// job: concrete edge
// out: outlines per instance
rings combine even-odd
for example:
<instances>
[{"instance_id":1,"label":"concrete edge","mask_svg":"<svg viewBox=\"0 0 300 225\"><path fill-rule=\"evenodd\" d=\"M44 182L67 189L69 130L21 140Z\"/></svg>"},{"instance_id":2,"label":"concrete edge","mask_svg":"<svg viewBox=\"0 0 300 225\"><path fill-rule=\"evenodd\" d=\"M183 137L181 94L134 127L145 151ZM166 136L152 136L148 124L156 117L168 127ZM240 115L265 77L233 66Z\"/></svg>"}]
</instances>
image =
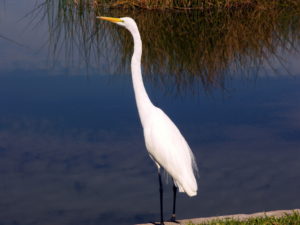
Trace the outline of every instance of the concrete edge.
<instances>
[{"instance_id":1,"label":"concrete edge","mask_svg":"<svg viewBox=\"0 0 300 225\"><path fill-rule=\"evenodd\" d=\"M217 219L233 218L234 219L245 220L249 218L258 217L271 216L280 217L285 215L286 214L291 214L295 212L296 212L300 213L300 209L294 209L292 210L279 210L264 212L259 212L251 214L237 214L221 216L211 217L199 218L195 218L179 220L178 221L181 225L185 225L191 222L195 224L197 224L211 221ZM165 225L174 225L178 223L165 222ZM148 223L146 224L137 224L140 225L153 225L153 223Z\"/></svg>"}]
</instances>

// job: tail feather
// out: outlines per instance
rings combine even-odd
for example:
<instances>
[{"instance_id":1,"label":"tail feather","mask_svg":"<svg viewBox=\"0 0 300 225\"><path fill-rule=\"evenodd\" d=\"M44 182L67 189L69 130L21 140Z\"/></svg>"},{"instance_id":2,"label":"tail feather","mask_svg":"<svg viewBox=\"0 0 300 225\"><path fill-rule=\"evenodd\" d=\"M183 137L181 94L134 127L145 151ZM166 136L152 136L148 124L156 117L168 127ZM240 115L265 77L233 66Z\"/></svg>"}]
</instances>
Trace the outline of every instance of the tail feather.
<instances>
[{"instance_id":1,"label":"tail feather","mask_svg":"<svg viewBox=\"0 0 300 225\"><path fill-rule=\"evenodd\" d=\"M174 181L175 185L179 188L179 192L184 192L189 196L191 197L197 195L197 192L198 188L197 183L193 170L191 169L190 171L186 171L183 175L184 176L179 177L176 179L174 179Z\"/></svg>"}]
</instances>

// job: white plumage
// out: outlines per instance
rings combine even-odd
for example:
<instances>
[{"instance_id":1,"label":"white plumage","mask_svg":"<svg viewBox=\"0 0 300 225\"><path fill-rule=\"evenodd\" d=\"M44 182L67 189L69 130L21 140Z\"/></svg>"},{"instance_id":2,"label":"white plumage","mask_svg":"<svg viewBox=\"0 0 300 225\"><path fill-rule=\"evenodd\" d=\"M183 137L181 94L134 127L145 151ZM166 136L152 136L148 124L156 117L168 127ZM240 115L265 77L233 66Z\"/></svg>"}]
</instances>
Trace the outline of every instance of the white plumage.
<instances>
[{"instance_id":1,"label":"white plumage","mask_svg":"<svg viewBox=\"0 0 300 225\"><path fill-rule=\"evenodd\" d=\"M158 167L160 166L164 168L167 172L173 179L180 192L186 192L190 196L195 196L197 193L197 185L193 170L196 167L194 157L186 141L176 126L162 110L154 106L148 118L148 122L143 126L144 130L144 135L145 139L146 147L152 159L156 162Z\"/></svg>"},{"instance_id":2,"label":"white plumage","mask_svg":"<svg viewBox=\"0 0 300 225\"><path fill-rule=\"evenodd\" d=\"M185 192L190 196L195 196L197 193L197 184L194 173L197 169L197 168L193 154L189 146L177 127L165 113L160 109L153 105L148 96L143 83L141 68L142 42L138 28L134 20L128 17L121 18L101 17L99 18L110 21L122 26L129 30L132 35L134 42L134 51L131 62L132 79L135 97L140 118L143 128L146 147L150 156L157 165L159 172L161 167L173 178L174 184L178 188L180 192ZM161 204L161 222L163 225L162 200L162 194L161 177L159 173L160 184ZM173 222L175 219L175 207L176 191L174 188L174 200L172 220Z\"/></svg>"}]
</instances>

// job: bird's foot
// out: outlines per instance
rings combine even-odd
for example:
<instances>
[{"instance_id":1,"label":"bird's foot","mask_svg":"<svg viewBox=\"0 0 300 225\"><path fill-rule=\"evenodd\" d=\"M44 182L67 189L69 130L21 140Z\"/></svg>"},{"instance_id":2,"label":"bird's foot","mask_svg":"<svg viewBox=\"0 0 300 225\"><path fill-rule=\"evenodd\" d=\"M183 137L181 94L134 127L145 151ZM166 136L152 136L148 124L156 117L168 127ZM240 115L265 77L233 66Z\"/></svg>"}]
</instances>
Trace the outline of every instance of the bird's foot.
<instances>
[{"instance_id":1,"label":"bird's foot","mask_svg":"<svg viewBox=\"0 0 300 225\"><path fill-rule=\"evenodd\" d=\"M164 222L151 222L151 224L156 225L165 225Z\"/></svg>"},{"instance_id":2,"label":"bird's foot","mask_svg":"<svg viewBox=\"0 0 300 225\"><path fill-rule=\"evenodd\" d=\"M180 222L176 220L176 216L173 214L170 219L169 222L171 222L175 223L180 224Z\"/></svg>"}]
</instances>

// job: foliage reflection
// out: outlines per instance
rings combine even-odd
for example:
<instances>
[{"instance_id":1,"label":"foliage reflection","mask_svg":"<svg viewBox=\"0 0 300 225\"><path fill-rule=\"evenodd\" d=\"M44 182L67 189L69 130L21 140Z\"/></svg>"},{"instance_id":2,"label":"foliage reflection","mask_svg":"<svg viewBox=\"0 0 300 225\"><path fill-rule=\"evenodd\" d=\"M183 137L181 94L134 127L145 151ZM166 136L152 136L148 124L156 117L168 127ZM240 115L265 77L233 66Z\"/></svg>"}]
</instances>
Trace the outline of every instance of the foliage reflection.
<instances>
[{"instance_id":1,"label":"foliage reflection","mask_svg":"<svg viewBox=\"0 0 300 225\"><path fill-rule=\"evenodd\" d=\"M178 91L188 88L198 80L205 87L224 87L224 81L237 71L246 76L256 74L267 65L271 68L275 65L284 61L281 57L282 53L296 51L299 43L299 16L296 11L276 10L261 10L209 12L204 13L196 12L177 12L118 10L99 9L95 11L93 5L80 5L67 4L62 1L56 2L48 0L40 6L39 11L43 11L49 21L50 45L54 56L60 53L62 46L69 62L73 61L74 51L77 47L80 52L80 61L84 61L89 67L96 68L105 57L114 61L109 65L111 73L122 73L129 70L130 58L132 51L132 40L127 31L111 24L100 22L95 19L96 15L102 15L118 17L125 16L131 16L137 21L143 41L143 68L145 77L155 82L174 81Z\"/></svg>"}]
</instances>

